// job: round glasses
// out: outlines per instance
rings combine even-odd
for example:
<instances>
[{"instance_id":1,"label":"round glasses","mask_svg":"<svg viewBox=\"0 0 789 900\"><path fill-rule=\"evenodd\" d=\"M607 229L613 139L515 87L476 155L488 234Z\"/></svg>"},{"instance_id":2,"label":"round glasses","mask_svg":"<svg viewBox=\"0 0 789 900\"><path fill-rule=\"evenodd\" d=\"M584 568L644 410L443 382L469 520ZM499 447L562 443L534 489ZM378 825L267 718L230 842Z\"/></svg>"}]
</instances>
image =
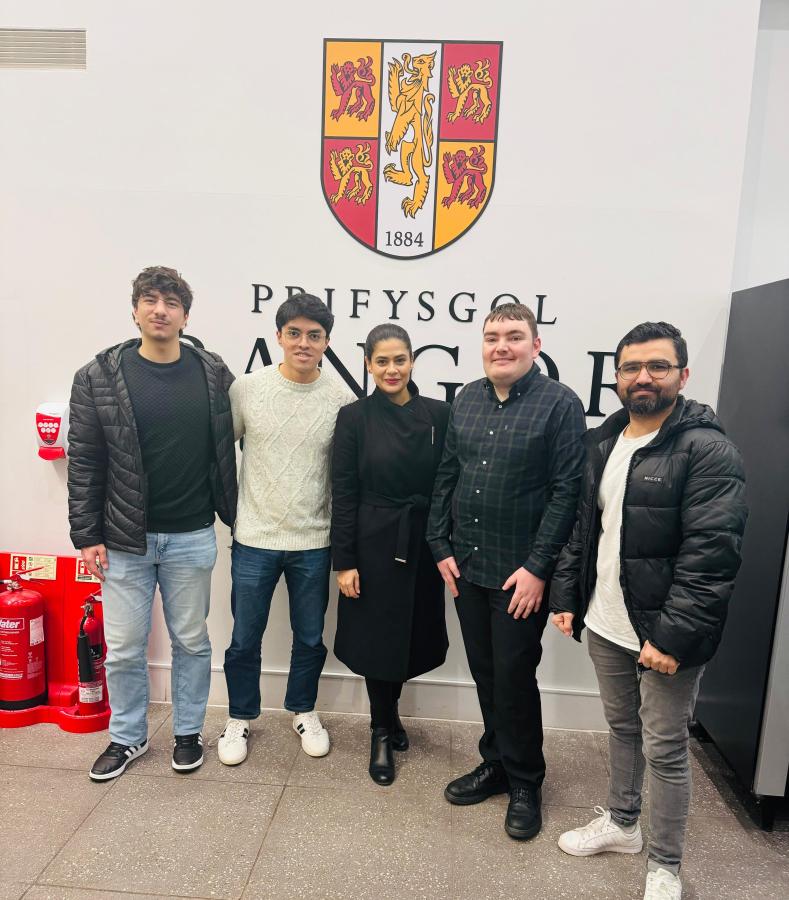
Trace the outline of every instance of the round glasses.
<instances>
[{"instance_id":1,"label":"round glasses","mask_svg":"<svg viewBox=\"0 0 789 900\"><path fill-rule=\"evenodd\" d=\"M631 361L622 364L615 370L620 379L626 382L631 381L638 377L642 369L646 368L647 372L652 379L659 380L665 379L669 373L671 369L683 369L680 365L672 364L665 360L652 360L647 362Z\"/></svg>"}]
</instances>

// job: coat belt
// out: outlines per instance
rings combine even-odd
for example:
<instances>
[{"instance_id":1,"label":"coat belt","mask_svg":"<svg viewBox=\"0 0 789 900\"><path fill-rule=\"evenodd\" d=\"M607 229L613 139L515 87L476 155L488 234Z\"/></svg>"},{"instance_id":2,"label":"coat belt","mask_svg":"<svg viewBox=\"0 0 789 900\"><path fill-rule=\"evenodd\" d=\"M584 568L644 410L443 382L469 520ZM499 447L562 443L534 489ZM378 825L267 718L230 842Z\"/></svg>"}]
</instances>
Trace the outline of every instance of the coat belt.
<instances>
[{"instance_id":1,"label":"coat belt","mask_svg":"<svg viewBox=\"0 0 789 900\"><path fill-rule=\"evenodd\" d=\"M395 556L395 561L403 564L407 564L407 556L410 537L412 511L425 511L429 508L430 498L424 495L415 494L404 498L393 498L373 492L367 491L361 494L359 502L371 506L400 509L398 521L397 538Z\"/></svg>"}]
</instances>

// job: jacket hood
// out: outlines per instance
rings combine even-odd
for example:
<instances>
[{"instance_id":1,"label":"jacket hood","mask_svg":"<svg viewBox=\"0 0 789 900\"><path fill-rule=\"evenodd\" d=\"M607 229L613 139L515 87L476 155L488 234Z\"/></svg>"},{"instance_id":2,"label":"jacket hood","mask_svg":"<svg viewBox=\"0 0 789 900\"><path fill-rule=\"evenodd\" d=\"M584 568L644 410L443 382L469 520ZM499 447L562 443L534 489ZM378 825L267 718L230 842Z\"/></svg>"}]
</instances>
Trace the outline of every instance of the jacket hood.
<instances>
[{"instance_id":1,"label":"jacket hood","mask_svg":"<svg viewBox=\"0 0 789 900\"><path fill-rule=\"evenodd\" d=\"M685 397L679 394L675 408L663 424L658 434L650 444L658 444L668 437L692 428L709 428L725 434L723 426L714 411L710 406ZM587 437L590 443L599 443L622 432L629 422L629 414L624 408L609 417L602 425L587 432Z\"/></svg>"}]
</instances>

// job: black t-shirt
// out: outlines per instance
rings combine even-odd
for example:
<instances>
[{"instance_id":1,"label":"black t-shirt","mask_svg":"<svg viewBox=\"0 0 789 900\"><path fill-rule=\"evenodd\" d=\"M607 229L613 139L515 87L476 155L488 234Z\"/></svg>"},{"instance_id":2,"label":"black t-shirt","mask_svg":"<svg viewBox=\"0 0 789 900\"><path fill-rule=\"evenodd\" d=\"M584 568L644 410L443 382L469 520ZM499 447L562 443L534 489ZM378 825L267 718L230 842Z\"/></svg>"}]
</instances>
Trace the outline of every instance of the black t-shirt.
<instances>
[{"instance_id":1,"label":"black t-shirt","mask_svg":"<svg viewBox=\"0 0 789 900\"><path fill-rule=\"evenodd\" d=\"M122 355L121 365L133 408L142 454L143 469L147 479L146 529L150 532L178 533L197 530L214 523L214 512L208 471L214 454L211 436L208 388L202 363L191 349L181 344L181 357L173 363L156 363L143 358L136 347L127 348Z\"/></svg>"}]
</instances>

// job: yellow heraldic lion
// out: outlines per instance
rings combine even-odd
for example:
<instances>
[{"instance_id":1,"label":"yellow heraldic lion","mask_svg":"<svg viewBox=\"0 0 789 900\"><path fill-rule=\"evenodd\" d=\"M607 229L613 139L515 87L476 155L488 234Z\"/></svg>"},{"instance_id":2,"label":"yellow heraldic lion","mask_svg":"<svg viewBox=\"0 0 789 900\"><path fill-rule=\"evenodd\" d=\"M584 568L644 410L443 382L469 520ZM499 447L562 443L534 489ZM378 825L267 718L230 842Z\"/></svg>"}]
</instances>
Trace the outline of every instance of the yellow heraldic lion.
<instances>
[{"instance_id":1,"label":"yellow heraldic lion","mask_svg":"<svg viewBox=\"0 0 789 900\"><path fill-rule=\"evenodd\" d=\"M400 169L391 162L384 167L383 174L386 180L395 184L407 186L416 182L412 197L405 198L401 204L405 215L414 218L423 205L428 192L430 179L425 170L432 164L433 129L432 124L432 109L435 96L427 91L436 56L434 52L413 57L407 53L402 54L402 63L396 59L389 62L388 90L389 102L392 110L396 115L390 131L385 132L387 153L392 154L400 145ZM412 130L412 140L403 140L410 129Z\"/></svg>"},{"instance_id":2,"label":"yellow heraldic lion","mask_svg":"<svg viewBox=\"0 0 789 900\"><path fill-rule=\"evenodd\" d=\"M361 205L367 202L372 192L372 184L368 173L373 166L370 156L370 143L363 144L359 143L355 152L351 146L343 147L340 151L332 150L330 156L330 168L332 176L339 184L335 193L330 198L332 203L336 205L342 197Z\"/></svg>"},{"instance_id":3,"label":"yellow heraldic lion","mask_svg":"<svg viewBox=\"0 0 789 900\"><path fill-rule=\"evenodd\" d=\"M492 104L487 90L492 87L493 81L489 74L490 59L476 61L476 68L472 75L472 67L468 64L464 64L457 69L452 67L448 68L448 86L450 94L457 102L454 110L448 113L447 118L448 122L454 122L461 116L466 119L470 118L481 125L490 113Z\"/></svg>"}]
</instances>

